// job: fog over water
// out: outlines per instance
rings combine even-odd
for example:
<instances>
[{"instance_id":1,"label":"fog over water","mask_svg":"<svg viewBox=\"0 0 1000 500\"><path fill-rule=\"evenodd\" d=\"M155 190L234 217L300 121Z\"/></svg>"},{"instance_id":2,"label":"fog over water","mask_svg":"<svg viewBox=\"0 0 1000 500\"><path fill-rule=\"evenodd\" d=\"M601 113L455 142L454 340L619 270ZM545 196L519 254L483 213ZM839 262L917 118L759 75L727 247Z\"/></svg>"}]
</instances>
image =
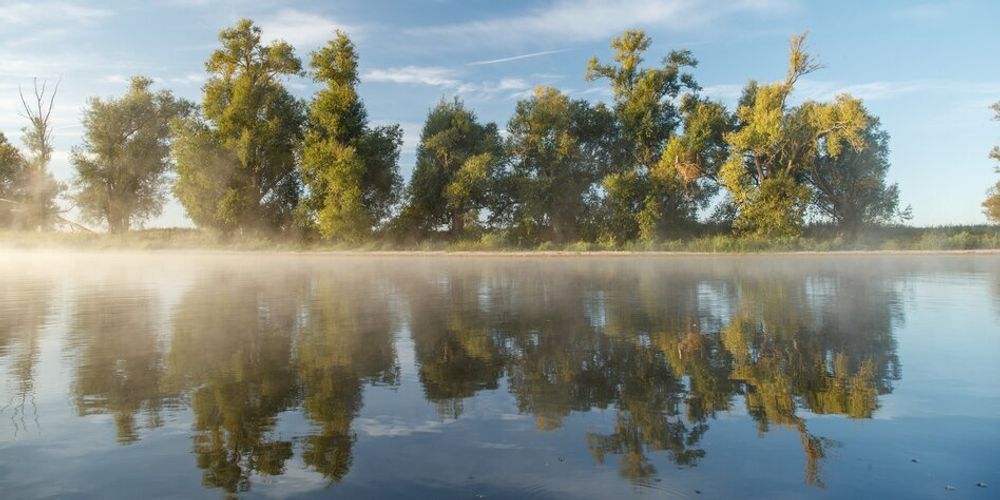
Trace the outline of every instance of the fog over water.
<instances>
[{"instance_id":1,"label":"fog over water","mask_svg":"<svg viewBox=\"0 0 1000 500\"><path fill-rule=\"evenodd\" d=\"M243 253L64 253L0 252L0 490L5 498L69 497L106 498L224 496L394 498L612 498L667 494L680 498L991 498L1000 484L1000 255L659 256L373 256Z\"/></svg>"}]
</instances>

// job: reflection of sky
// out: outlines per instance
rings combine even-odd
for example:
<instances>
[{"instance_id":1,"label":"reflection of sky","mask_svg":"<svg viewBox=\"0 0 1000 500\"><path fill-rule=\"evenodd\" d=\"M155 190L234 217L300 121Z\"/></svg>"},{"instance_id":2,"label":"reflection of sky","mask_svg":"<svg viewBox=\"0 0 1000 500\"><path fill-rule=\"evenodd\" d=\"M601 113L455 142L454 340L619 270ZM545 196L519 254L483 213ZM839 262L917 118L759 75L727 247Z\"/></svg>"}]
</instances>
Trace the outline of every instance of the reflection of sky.
<instances>
[{"instance_id":1,"label":"reflection of sky","mask_svg":"<svg viewBox=\"0 0 1000 500\"><path fill-rule=\"evenodd\" d=\"M950 484L961 494L980 493L975 482L1000 483L995 467L1000 439L1000 397L995 384L1000 378L1000 335L995 284L1000 278L996 256L979 256L934 261L918 258L895 258L890 271L872 277L901 292L903 318L893 323L901 374L872 420L852 420L836 415L815 415L800 409L810 432L825 439L827 457L821 465L828 491L804 486L801 441L795 429L776 426L760 435L738 396L731 411L708 421L709 429L698 445L708 452L696 467L680 469L662 452L647 453L658 475L636 487L619 477L617 457L609 455L605 464L597 466L585 440L588 433L608 434L614 431L615 409L571 413L557 430L536 431L534 416L520 414L506 378L493 390L481 390L465 401L459 419L442 418L434 404L426 400L409 325L403 320L393 336L401 378L397 386L366 386L363 407L351 425L357 436L350 473L327 491L327 481L301 463L299 446L280 477L254 476L250 496L281 497L328 492L346 497L399 496L515 498L528 497L614 498L650 488L690 498L697 489L707 498L779 498L826 497L936 497ZM0 414L0 485L6 491L30 491L34 495L101 495L110 492L170 492L176 497L218 497L218 490L204 490L191 451L191 411L184 406L165 409L163 427L141 430L139 441L125 447L117 444L113 419L107 415L77 416L69 396L75 354L63 337L72 326L71 299L76 292L101 289L97 284L144 286L154 295L164 332L169 332L169 314L189 286L219 285L202 280L210 267L222 264L251 271L258 257L230 256L201 259L161 257L153 267L141 257L32 257L42 268L0 263L0 278L38 274L54 278L57 310L41 333L33 387L39 416L14 436L8 409ZM294 409L280 413L273 434L295 440L316 428L302 413ZM731 314L719 275L711 280L693 282L698 296L710 299L708 309L719 315ZM810 304L819 305L834 292L824 278L810 280ZM285 263L294 268L343 265L337 261L307 260ZM7 374L17 354L16 347L0 354L0 372ZM13 380L5 376L0 384L4 405ZM587 308L590 320L599 326L604 313ZM607 298L597 293L588 297L596 309ZM508 260L493 269L498 273L519 262ZM475 268L466 262L452 272ZM112 261L122 269L110 272Z\"/></svg>"}]
</instances>

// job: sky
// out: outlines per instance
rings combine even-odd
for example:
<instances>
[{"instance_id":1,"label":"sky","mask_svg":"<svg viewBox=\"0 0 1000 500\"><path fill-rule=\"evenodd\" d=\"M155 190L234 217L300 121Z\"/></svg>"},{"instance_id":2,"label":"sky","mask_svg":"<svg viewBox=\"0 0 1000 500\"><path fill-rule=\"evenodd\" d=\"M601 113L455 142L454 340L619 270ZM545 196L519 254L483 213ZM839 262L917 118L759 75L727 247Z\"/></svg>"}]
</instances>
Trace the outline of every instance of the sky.
<instances>
[{"instance_id":1,"label":"sky","mask_svg":"<svg viewBox=\"0 0 1000 500\"><path fill-rule=\"evenodd\" d=\"M899 183L903 205L912 205L915 225L973 224L986 222L980 206L988 188L1000 178L987 154L1000 140L1000 122L991 120L990 103L1000 100L1000 1L981 0L811 2L804 0L539 0L341 0L337 1L247 0L0 0L0 131L18 144L25 120L19 113L18 87L30 88L33 78L60 83L53 116L56 151L51 168L58 180L71 181L70 152L82 139L81 114L89 97L121 96L131 75L146 75L177 95L200 103L205 61L218 44L218 32L246 16L262 27L264 38L290 41L304 61L338 29L348 32L360 51L361 93L373 124L399 123L405 131L400 170L406 180L412 171L420 129L429 109L443 98L461 97L482 119L506 126L516 103L539 85L554 86L575 98L609 102L611 97L605 81L585 82L583 76L589 57L612 60L611 38L629 28L643 28L654 40L645 62L657 65L670 50L688 48L700 62L693 72L705 95L732 106L748 79L769 82L784 78L789 37L808 30L808 46L825 68L800 81L794 100L827 100L844 91L861 98L891 136L890 181ZM182 206L171 199L161 216L146 223L146 227L191 226ZM318 89L308 78L292 78L286 82L292 93L306 100Z\"/></svg>"}]
</instances>

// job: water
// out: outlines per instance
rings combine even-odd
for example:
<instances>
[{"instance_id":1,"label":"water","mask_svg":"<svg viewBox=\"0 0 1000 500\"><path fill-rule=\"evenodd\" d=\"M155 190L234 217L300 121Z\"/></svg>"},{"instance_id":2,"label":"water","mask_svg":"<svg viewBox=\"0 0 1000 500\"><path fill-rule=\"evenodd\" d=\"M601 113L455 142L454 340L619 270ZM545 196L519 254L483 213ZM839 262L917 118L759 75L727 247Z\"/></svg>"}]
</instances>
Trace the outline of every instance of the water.
<instances>
[{"instance_id":1,"label":"water","mask_svg":"<svg viewBox=\"0 0 1000 500\"><path fill-rule=\"evenodd\" d=\"M547 257L352 257L225 254L6 254L0 256L0 492L4 498L214 498L232 494L251 497L454 498L890 498L997 498L1000 481L1000 256Z\"/></svg>"}]
</instances>

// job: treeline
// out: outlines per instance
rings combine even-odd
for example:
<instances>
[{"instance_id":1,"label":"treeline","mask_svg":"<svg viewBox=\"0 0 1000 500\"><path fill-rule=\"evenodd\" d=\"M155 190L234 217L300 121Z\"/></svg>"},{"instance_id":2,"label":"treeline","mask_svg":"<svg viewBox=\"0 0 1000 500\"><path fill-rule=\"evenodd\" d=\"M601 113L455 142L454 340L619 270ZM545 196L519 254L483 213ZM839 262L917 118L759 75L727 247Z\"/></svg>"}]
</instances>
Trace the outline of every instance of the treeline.
<instances>
[{"instance_id":1,"label":"treeline","mask_svg":"<svg viewBox=\"0 0 1000 500\"><path fill-rule=\"evenodd\" d=\"M260 29L247 19L219 33L220 46L205 63L208 74L200 107L153 87L152 79L134 77L125 96L108 99L92 98L84 114L85 138L71 156L77 174L67 197L89 222L106 225L110 232L124 232L159 214L171 191L197 226L219 232L357 243L379 238L399 242L492 238L517 246L581 241L615 245L724 232L761 237L800 236L807 220L836 226L839 233L851 236L866 227L906 221L910 211L899 206L898 186L888 183L888 135L859 99L842 94L830 102L790 102L798 79L820 68L805 49L805 34L791 38L788 74L776 83L747 82L735 110L704 96L692 72L698 63L689 51L671 51L658 66L643 64L651 39L641 31L628 31L613 40L614 61L589 60L584 77L608 82L614 98L609 105L571 98L556 88L538 87L532 96L518 102L506 127L484 122L458 98L444 99L430 110L422 131L412 178L405 186L398 167L403 132L398 125L372 126L358 92L358 53L346 33L339 32L303 64L287 42L262 43ZM29 126L25 139L27 154L19 153L0 135L0 197L9 201L4 223L44 228L46 214L18 218L31 196L53 200L66 186L55 185L46 191L25 186L24 173L45 172L51 147ZM321 87L308 103L294 97L283 83L291 76L309 76Z\"/></svg>"},{"instance_id":2,"label":"treeline","mask_svg":"<svg viewBox=\"0 0 1000 500\"><path fill-rule=\"evenodd\" d=\"M988 191L988 197L982 204L986 216L992 223L1000 224L1000 180ZM990 153L990 158L1000 162L1000 146L994 146ZM992 109L995 114L994 120L1000 121L1000 100L992 105ZM1000 166L998 166L995 171L1000 173Z\"/></svg>"}]
</instances>

